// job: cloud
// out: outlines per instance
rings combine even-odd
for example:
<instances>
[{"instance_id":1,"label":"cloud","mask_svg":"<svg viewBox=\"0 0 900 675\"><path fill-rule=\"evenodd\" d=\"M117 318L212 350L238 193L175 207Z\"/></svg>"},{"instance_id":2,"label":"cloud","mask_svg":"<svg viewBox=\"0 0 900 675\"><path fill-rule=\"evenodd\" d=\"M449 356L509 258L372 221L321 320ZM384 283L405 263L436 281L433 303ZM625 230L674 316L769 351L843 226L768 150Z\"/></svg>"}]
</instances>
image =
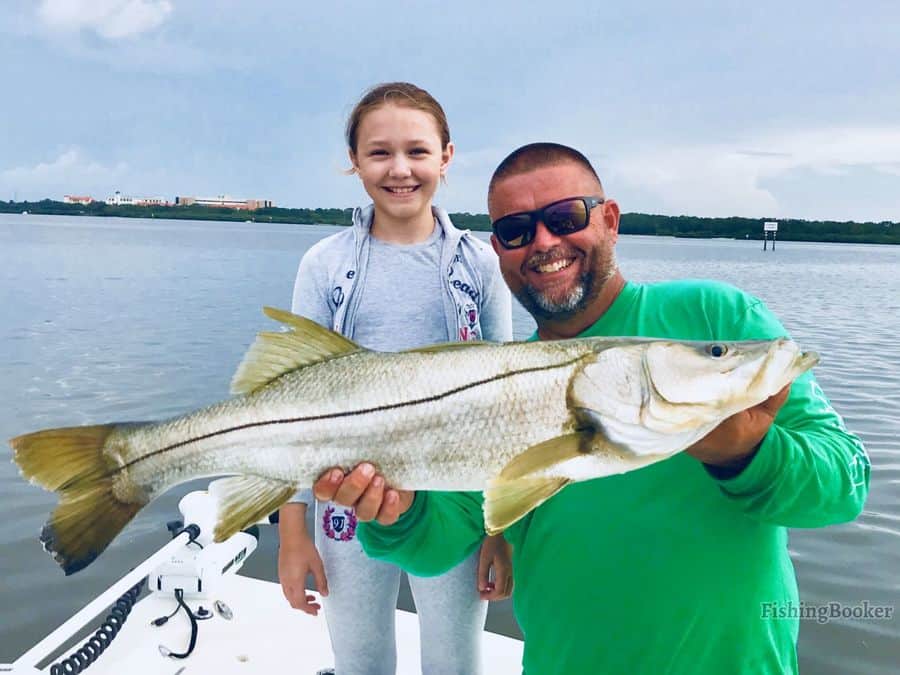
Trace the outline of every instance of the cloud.
<instances>
[{"instance_id":1,"label":"cloud","mask_svg":"<svg viewBox=\"0 0 900 675\"><path fill-rule=\"evenodd\" d=\"M20 200L50 198L60 200L64 194L88 194L97 199L106 199L111 187L121 182L129 168L124 162L110 167L89 159L77 146L66 150L51 162L42 162L33 166L17 167L0 171L0 194L5 193L4 198L10 198L15 192Z\"/></svg>"},{"instance_id":2,"label":"cloud","mask_svg":"<svg viewBox=\"0 0 900 675\"><path fill-rule=\"evenodd\" d=\"M786 216L777 197L778 181L803 171L826 177L845 176L860 169L888 176L900 176L900 127L830 127L817 129L778 133L743 139L738 143L723 143L649 148L610 160L612 179L635 193L642 194L666 213L711 216L741 215L751 217Z\"/></svg>"},{"instance_id":3,"label":"cloud","mask_svg":"<svg viewBox=\"0 0 900 675\"><path fill-rule=\"evenodd\" d=\"M92 30L107 40L116 40L130 37L153 30L163 24L173 11L173 4L168 0L42 0L37 12L39 19L51 29L67 32L75 32L84 29Z\"/></svg>"},{"instance_id":4,"label":"cloud","mask_svg":"<svg viewBox=\"0 0 900 675\"><path fill-rule=\"evenodd\" d=\"M736 154L743 155L754 157L787 157L791 156L787 153L781 152L766 151L756 150L738 150Z\"/></svg>"}]
</instances>

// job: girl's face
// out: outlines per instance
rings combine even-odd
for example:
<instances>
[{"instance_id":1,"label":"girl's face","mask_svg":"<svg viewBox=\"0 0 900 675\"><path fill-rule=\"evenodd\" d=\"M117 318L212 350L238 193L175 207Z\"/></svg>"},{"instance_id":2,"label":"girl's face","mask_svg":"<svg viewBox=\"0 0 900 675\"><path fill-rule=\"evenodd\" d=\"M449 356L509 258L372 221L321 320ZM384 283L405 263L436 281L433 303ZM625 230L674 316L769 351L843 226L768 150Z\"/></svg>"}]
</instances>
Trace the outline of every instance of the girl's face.
<instances>
[{"instance_id":1,"label":"girl's face","mask_svg":"<svg viewBox=\"0 0 900 675\"><path fill-rule=\"evenodd\" d=\"M431 203L440 181L453 156L452 142L442 149L436 120L428 112L390 104L385 104L365 114L358 127L356 153L350 150L350 158L368 194L375 204L376 213L380 226L403 225L419 219L431 219Z\"/></svg>"}]
</instances>

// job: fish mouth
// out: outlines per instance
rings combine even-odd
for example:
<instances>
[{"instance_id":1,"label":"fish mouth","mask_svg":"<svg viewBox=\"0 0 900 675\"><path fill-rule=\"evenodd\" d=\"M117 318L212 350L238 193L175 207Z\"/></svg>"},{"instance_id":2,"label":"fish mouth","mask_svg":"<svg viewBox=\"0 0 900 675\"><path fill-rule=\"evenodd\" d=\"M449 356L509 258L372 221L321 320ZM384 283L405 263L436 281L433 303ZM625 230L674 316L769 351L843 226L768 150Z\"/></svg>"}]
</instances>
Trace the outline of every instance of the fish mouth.
<instances>
[{"instance_id":1,"label":"fish mouth","mask_svg":"<svg viewBox=\"0 0 900 675\"><path fill-rule=\"evenodd\" d=\"M770 349L766 359L766 363L760 368L760 372L754 380L754 385L763 380L766 376L773 377L775 373L780 373L784 381L780 386L784 386L819 363L820 355L814 351L800 351L796 344L788 338L784 337L777 340ZM769 366L774 366L771 373L767 373ZM787 345L791 347L786 350ZM786 357L789 361L785 362Z\"/></svg>"},{"instance_id":2,"label":"fish mouth","mask_svg":"<svg viewBox=\"0 0 900 675\"><path fill-rule=\"evenodd\" d=\"M820 361L820 354L814 351L810 351L806 352L802 352L796 361L796 365L802 372L811 368L818 364Z\"/></svg>"}]
</instances>

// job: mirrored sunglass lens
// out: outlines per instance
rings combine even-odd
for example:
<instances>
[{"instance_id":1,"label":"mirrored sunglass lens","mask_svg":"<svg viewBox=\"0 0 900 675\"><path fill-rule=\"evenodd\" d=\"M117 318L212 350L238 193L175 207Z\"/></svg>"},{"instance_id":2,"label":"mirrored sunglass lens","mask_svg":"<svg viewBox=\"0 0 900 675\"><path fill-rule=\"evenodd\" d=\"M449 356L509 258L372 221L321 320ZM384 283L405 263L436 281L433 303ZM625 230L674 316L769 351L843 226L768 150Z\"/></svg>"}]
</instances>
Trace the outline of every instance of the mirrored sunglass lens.
<instances>
[{"instance_id":1,"label":"mirrored sunglass lens","mask_svg":"<svg viewBox=\"0 0 900 675\"><path fill-rule=\"evenodd\" d=\"M587 213L583 200L572 200L551 206L545 209L545 223L548 228L558 234L564 234L574 232L585 227L587 223Z\"/></svg>"},{"instance_id":2,"label":"mirrored sunglass lens","mask_svg":"<svg viewBox=\"0 0 900 675\"><path fill-rule=\"evenodd\" d=\"M510 247L517 247L527 244L530 240L531 222L529 216L523 216L519 217L513 216L502 219L495 224L495 231L501 242Z\"/></svg>"}]
</instances>

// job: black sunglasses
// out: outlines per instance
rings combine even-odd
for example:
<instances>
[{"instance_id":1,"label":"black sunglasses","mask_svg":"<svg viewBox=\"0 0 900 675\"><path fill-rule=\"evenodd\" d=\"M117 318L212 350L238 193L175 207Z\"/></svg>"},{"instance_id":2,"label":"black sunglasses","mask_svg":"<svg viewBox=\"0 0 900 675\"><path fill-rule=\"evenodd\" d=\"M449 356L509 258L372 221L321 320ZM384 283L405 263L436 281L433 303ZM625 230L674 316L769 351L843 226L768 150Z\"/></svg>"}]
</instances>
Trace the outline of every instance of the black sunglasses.
<instances>
[{"instance_id":1,"label":"black sunglasses","mask_svg":"<svg viewBox=\"0 0 900 675\"><path fill-rule=\"evenodd\" d=\"M588 197L573 197L554 202L539 209L506 215L493 222L492 229L498 241L507 249L514 249L529 245L534 239L538 222L542 222L549 231L558 236L568 235L585 229L590 221L590 210L606 201L602 198Z\"/></svg>"}]
</instances>

